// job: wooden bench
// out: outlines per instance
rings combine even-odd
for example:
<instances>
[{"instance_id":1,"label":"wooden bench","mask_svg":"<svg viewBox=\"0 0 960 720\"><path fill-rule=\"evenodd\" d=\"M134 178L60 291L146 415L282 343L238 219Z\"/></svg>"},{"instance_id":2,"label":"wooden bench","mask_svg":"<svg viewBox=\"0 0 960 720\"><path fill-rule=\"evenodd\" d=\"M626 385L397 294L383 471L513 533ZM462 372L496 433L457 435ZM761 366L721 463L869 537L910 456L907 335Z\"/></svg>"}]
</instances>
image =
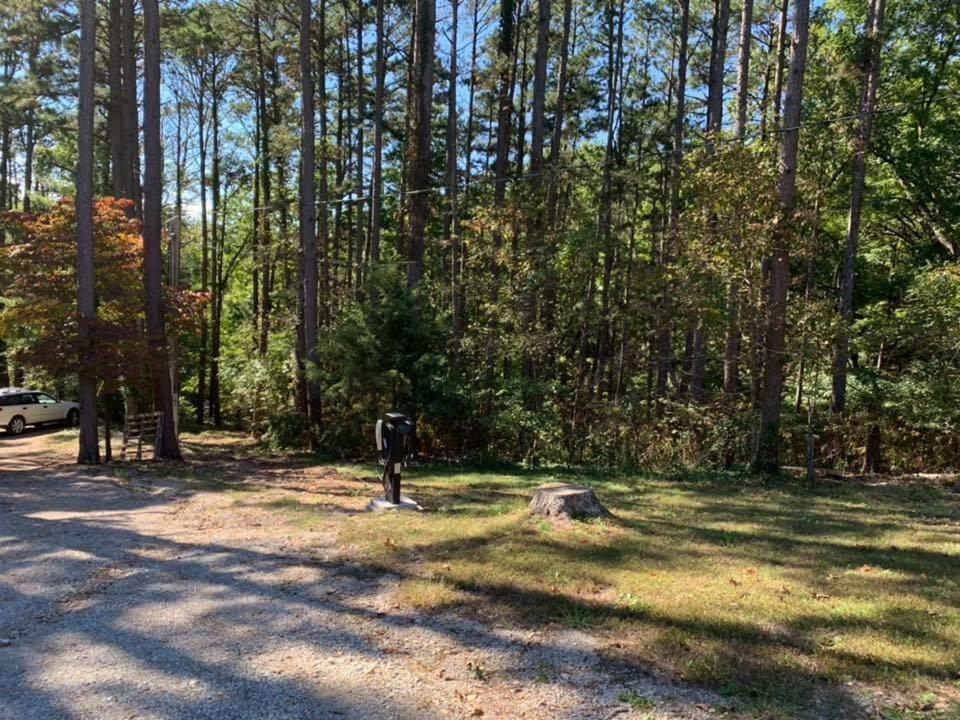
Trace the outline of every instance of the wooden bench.
<instances>
[{"instance_id":1,"label":"wooden bench","mask_svg":"<svg viewBox=\"0 0 960 720\"><path fill-rule=\"evenodd\" d=\"M157 460L157 448L161 442L163 412L152 412L125 416L122 446L121 451L121 461L125 461L129 445L136 441L136 461L143 461L144 444L152 446L150 449L153 454L152 459Z\"/></svg>"}]
</instances>

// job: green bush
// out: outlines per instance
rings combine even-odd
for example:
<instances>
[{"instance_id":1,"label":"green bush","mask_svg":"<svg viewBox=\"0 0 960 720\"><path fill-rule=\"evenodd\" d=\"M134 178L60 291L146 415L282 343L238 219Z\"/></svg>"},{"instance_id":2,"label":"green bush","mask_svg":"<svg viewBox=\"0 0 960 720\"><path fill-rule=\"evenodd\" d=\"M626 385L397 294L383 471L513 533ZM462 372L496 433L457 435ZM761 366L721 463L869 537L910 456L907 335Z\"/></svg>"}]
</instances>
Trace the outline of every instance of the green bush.
<instances>
[{"instance_id":1,"label":"green bush","mask_svg":"<svg viewBox=\"0 0 960 720\"><path fill-rule=\"evenodd\" d=\"M285 412L268 417L267 430L264 436L264 440L273 450L304 450L308 448L310 443L311 423L310 419L304 414L295 412Z\"/></svg>"}]
</instances>

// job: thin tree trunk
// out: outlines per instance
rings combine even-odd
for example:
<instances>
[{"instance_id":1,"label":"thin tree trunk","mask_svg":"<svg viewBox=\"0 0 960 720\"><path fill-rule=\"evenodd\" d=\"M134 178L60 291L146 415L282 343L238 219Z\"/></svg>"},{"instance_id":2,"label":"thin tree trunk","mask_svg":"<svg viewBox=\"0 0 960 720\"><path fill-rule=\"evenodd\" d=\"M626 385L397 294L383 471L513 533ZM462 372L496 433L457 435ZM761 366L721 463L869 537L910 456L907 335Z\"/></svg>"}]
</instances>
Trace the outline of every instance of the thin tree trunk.
<instances>
[{"instance_id":1,"label":"thin tree trunk","mask_svg":"<svg viewBox=\"0 0 960 720\"><path fill-rule=\"evenodd\" d=\"M109 0L108 39L108 80L109 90L108 121L111 156L111 191L114 197L123 197L123 167L125 160L124 149L125 127L122 69L123 54L122 39L122 0Z\"/></svg>"},{"instance_id":2,"label":"thin tree trunk","mask_svg":"<svg viewBox=\"0 0 960 720\"><path fill-rule=\"evenodd\" d=\"M319 227L321 243L322 267L321 273L322 325L329 325L331 313L330 240L329 236L328 207L327 203L329 198L328 182L327 127L327 105L328 99L326 81L326 0L320 0L318 13L319 17L318 40L319 45L317 74L319 81L320 123L319 133L321 142L320 163L320 184Z\"/></svg>"},{"instance_id":3,"label":"thin tree trunk","mask_svg":"<svg viewBox=\"0 0 960 720\"><path fill-rule=\"evenodd\" d=\"M31 209L31 194L33 190L33 170L36 135L36 111L32 102L26 113L26 129L24 143L24 177L23 186L24 190L23 201L23 211L29 213ZM39 52L39 41L35 40L30 45L27 63L27 76L32 79L37 77L37 56Z\"/></svg>"},{"instance_id":4,"label":"thin tree trunk","mask_svg":"<svg viewBox=\"0 0 960 720\"><path fill-rule=\"evenodd\" d=\"M409 233L410 239L407 280L408 288L415 288L421 283L423 276L424 238L429 202L428 190L431 161L430 135L432 108L434 48L435 30L435 0L416 0L416 51L413 92L414 96L414 134L411 146L409 196Z\"/></svg>"},{"instance_id":5,"label":"thin tree trunk","mask_svg":"<svg viewBox=\"0 0 960 720\"><path fill-rule=\"evenodd\" d=\"M534 61L531 127L529 199L531 209L527 232L527 250L530 255L532 272L528 280L524 301L524 327L528 342L532 340L537 316L537 297L544 272L543 236L544 224L544 200L542 190L544 185L545 107L551 9L551 0L538 0L537 36ZM525 347L523 369L525 377L532 380L536 374L532 343Z\"/></svg>"},{"instance_id":6,"label":"thin tree trunk","mask_svg":"<svg viewBox=\"0 0 960 720\"><path fill-rule=\"evenodd\" d=\"M144 30L144 218L143 231L144 257L144 281L146 300L147 335L150 352L155 407L163 414L161 439L157 452L157 457L180 460L181 454L176 431L163 301L162 236L162 171L160 73L161 56L160 39L160 18L158 0L143 0Z\"/></svg>"},{"instance_id":7,"label":"thin tree trunk","mask_svg":"<svg viewBox=\"0 0 960 720\"><path fill-rule=\"evenodd\" d=\"M256 102L261 120L260 129L260 146L258 150L260 161L260 176L261 186L260 199L263 209L260 213L259 245L260 281L261 298L259 303L260 315L258 345L259 356L265 356L268 350L272 308L271 289L271 258L272 250L271 227L273 207L272 200L270 140L271 132L271 119L267 109L266 90L266 64L263 43L260 0L254 3L254 29L257 64L257 85Z\"/></svg>"},{"instance_id":8,"label":"thin tree trunk","mask_svg":"<svg viewBox=\"0 0 960 720\"><path fill-rule=\"evenodd\" d=\"M209 415L216 428L222 427L220 388L220 361L222 318L222 297L224 290L221 282L224 240L220 225L221 205L221 165L219 109L221 98L221 92L218 82L218 62L214 61L211 74L211 130L212 134L211 217L211 280L212 294L211 313Z\"/></svg>"},{"instance_id":9,"label":"thin tree trunk","mask_svg":"<svg viewBox=\"0 0 960 720\"><path fill-rule=\"evenodd\" d=\"M96 5L94 0L80 0L80 26L81 30L79 66L78 155L76 205L77 231L77 280L78 302L80 433L77 463L87 464L100 462L97 423L96 394L96 369L94 343L94 328L96 320L93 209L94 123L95 83Z\"/></svg>"},{"instance_id":10,"label":"thin tree trunk","mask_svg":"<svg viewBox=\"0 0 960 720\"><path fill-rule=\"evenodd\" d=\"M183 121L183 109L182 104L178 98L176 106L175 167L175 208L169 240L168 261L168 286L175 291L179 287L181 266L184 173L186 161L185 146L182 129ZM171 333L169 339L171 384L173 396L174 426L179 431L179 398L180 392L178 370L178 339L176 333Z\"/></svg>"},{"instance_id":11,"label":"thin tree trunk","mask_svg":"<svg viewBox=\"0 0 960 720\"><path fill-rule=\"evenodd\" d=\"M724 395L728 401L736 397L738 389L741 333L739 316L741 289L737 281L731 277L727 285L727 315L724 360ZM749 93L749 73L752 38L753 12L753 0L744 0L741 17L737 91L737 110L735 132L740 142L744 141L746 133L747 109ZM740 248L740 236L735 239L735 247Z\"/></svg>"},{"instance_id":12,"label":"thin tree trunk","mask_svg":"<svg viewBox=\"0 0 960 720\"><path fill-rule=\"evenodd\" d=\"M206 172L207 168L206 157L207 152L205 103L206 75L204 67L201 64L198 80L197 103L198 129L198 140L201 219L201 292L205 294L209 291L209 233L207 209L207 183ZM206 408L209 331L206 312L200 318L200 344L198 362L198 393L196 409L197 424L204 425Z\"/></svg>"},{"instance_id":13,"label":"thin tree trunk","mask_svg":"<svg viewBox=\"0 0 960 720\"><path fill-rule=\"evenodd\" d=\"M321 431L321 393L314 373L317 359L318 305L318 275L316 225L315 168L315 105L310 33L312 21L312 0L300 0L300 62L302 102L301 107L302 132L301 136L300 227L303 249L302 281L303 305L303 316L302 320L306 367L307 412L314 426L314 437Z\"/></svg>"},{"instance_id":14,"label":"thin tree trunk","mask_svg":"<svg viewBox=\"0 0 960 720\"><path fill-rule=\"evenodd\" d=\"M376 31L376 40L374 116L374 149L370 191L371 198L370 237L370 262L372 268L380 263L380 252L382 213L382 168L383 146L383 117L386 75L385 38L385 15L384 0L376 0L375 19Z\"/></svg>"},{"instance_id":15,"label":"thin tree trunk","mask_svg":"<svg viewBox=\"0 0 960 720\"><path fill-rule=\"evenodd\" d=\"M847 367L849 359L850 329L853 319L853 295L855 279L855 265L858 248L866 175L867 156L873 124L873 118L879 82L879 70L885 0L872 0L867 22L867 40L863 52L864 77L862 83L858 127L853 160L851 197L843 265L841 277L839 309L840 319L839 330L833 347L832 412L841 413L845 410L847 383Z\"/></svg>"},{"instance_id":16,"label":"thin tree trunk","mask_svg":"<svg viewBox=\"0 0 960 720\"><path fill-rule=\"evenodd\" d=\"M125 148L123 161L124 187L124 197L134 200L134 215L143 218L140 185L140 166L139 123L137 97L137 68L136 21L135 0L123 0L122 11L123 18L122 27L122 49L123 53L122 72L123 107L124 119L123 128L125 132L124 143Z\"/></svg>"},{"instance_id":17,"label":"thin tree trunk","mask_svg":"<svg viewBox=\"0 0 960 720\"><path fill-rule=\"evenodd\" d=\"M737 110L735 130L736 135L742 142L745 138L747 117L747 109L749 97L749 77L752 41L753 15L753 0L743 0L741 19L737 83Z\"/></svg>"},{"instance_id":18,"label":"thin tree trunk","mask_svg":"<svg viewBox=\"0 0 960 720\"><path fill-rule=\"evenodd\" d=\"M450 73L447 98L446 176L449 205L446 226L446 236L451 249L450 258L451 311L455 328L459 324L458 314L459 310L458 267L461 244L459 234L458 199L458 113L457 98L458 76L458 52L459 0L451 0L451 26Z\"/></svg>"},{"instance_id":19,"label":"thin tree trunk","mask_svg":"<svg viewBox=\"0 0 960 720\"><path fill-rule=\"evenodd\" d=\"M364 207L367 201L363 199L364 191L364 133L365 113L364 90L363 16L364 8L362 0L357 3L356 43L356 108L357 112L356 155L356 188L357 200L354 204L356 231L356 271L357 281L356 288L358 295L363 281L365 238L366 223L364 219Z\"/></svg>"},{"instance_id":20,"label":"thin tree trunk","mask_svg":"<svg viewBox=\"0 0 960 720\"><path fill-rule=\"evenodd\" d=\"M676 106L673 130L673 147L670 176L670 224L663 245L661 265L667 267L672 263L672 239L678 230L680 211L680 185L685 116L685 98L687 74L687 52L689 33L690 15L689 0L680 0L681 13L677 59ZM658 338L658 361L656 391L658 396L665 395L672 364L671 304L669 284L667 280L662 280L665 284L660 300Z\"/></svg>"},{"instance_id":21,"label":"thin tree trunk","mask_svg":"<svg viewBox=\"0 0 960 720\"><path fill-rule=\"evenodd\" d=\"M781 129L781 112L783 97L784 76L786 65L786 51L787 35L789 0L782 0L777 37L777 51L774 78L773 103L773 131L778 133Z\"/></svg>"},{"instance_id":22,"label":"thin tree trunk","mask_svg":"<svg viewBox=\"0 0 960 720\"><path fill-rule=\"evenodd\" d=\"M809 14L810 0L796 0L793 45L784 114L783 141L780 158L779 198L780 208L779 217L773 235L770 282L764 357L764 383L760 405L760 428L754 465L757 470L774 473L779 467L780 418L782 399L790 241L793 231L797 160L799 147L799 127L809 31Z\"/></svg>"}]
</instances>

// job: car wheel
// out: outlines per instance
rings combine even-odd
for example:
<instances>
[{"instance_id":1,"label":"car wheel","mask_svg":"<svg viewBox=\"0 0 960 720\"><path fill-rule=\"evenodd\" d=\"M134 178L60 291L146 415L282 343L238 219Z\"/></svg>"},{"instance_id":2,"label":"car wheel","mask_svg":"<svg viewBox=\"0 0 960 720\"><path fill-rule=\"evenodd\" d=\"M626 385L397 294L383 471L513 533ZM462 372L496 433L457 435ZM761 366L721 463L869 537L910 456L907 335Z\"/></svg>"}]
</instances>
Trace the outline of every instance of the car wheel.
<instances>
[{"instance_id":1,"label":"car wheel","mask_svg":"<svg viewBox=\"0 0 960 720\"><path fill-rule=\"evenodd\" d=\"M18 435L22 434L26 426L25 419L20 416L15 416L10 421L7 428L8 432L12 435Z\"/></svg>"},{"instance_id":2,"label":"car wheel","mask_svg":"<svg viewBox=\"0 0 960 720\"><path fill-rule=\"evenodd\" d=\"M68 426L72 427L76 427L79 423L79 412L75 409L71 409L68 413L66 418L66 422Z\"/></svg>"}]
</instances>

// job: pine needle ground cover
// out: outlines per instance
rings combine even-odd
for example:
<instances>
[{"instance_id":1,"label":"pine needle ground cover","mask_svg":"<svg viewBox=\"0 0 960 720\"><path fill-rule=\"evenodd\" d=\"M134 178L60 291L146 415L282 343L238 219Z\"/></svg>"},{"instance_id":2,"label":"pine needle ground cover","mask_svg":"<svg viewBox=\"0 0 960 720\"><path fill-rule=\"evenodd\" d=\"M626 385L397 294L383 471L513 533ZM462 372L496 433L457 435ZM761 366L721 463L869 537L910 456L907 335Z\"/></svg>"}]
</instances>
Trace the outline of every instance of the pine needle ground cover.
<instances>
[{"instance_id":1,"label":"pine needle ground cover","mask_svg":"<svg viewBox=\"0 0 960 720\"><path fill-rule=\"evenodd\" d=\"M524 471L464 472L442 468L423 468L407 475L405 489L425 507L420 514L329 513L329 497L321 506L293 501L271 506L313 529L324 525L336 533L343 557L373 569L400 575L397 604L428 612L457 612L497 623L575 628L599 635L611 661L631 663L724 692L740 709L764 718L861 716L864 703L886 718L954 718L960 709L960 498L948 489L902 484L824 484L809 490L791 480L764 483L744 476L635 477ZM589 483L616 518L554 525L529 516L525 508L534 487L555 480ZM369 475L361 468L340 468L344 474Z\"/></svg>"}]
</instances>

